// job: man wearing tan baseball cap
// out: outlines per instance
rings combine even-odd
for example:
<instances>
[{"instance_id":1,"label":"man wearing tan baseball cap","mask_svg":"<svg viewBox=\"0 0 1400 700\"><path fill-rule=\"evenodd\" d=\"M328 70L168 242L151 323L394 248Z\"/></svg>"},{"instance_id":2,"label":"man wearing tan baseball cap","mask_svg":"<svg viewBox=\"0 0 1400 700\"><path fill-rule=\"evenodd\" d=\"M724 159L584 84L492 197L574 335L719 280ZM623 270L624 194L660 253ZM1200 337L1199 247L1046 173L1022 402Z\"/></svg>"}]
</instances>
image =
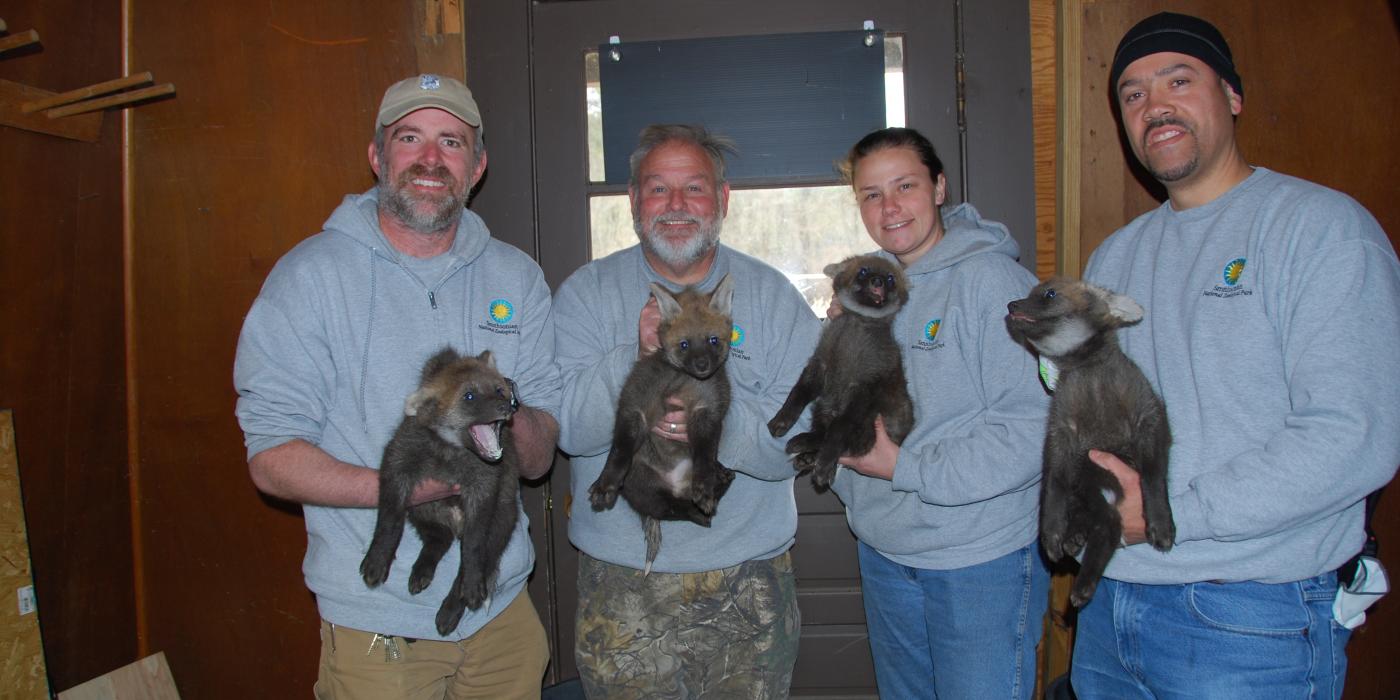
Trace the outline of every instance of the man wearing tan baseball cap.
<instances>
[{"instance_id":1,"label":"man wearing tan baseball cap","mask_svg":"<svg viewBox=\"0 0 1400 700\"><path fill-rule=\"evenodd\" d=\"M416 534L404 534L386 575L360 571L375 524L379 493L379 462L426 360L445 347L476 356L488 349L499 373L514 380L521 406L509 424L519 473L526 478L540 478L550 467L558 434L559 374L554 361L549 289L537 264L523 252L495 239L466 203L487 166L480 109L467 87L453 78L425 73L393 84L383 95L367 157L379 184L363 194L347 196L318 233L302 242L278 262L246 317L235 363L238 410L254 484L268 495L303 504L309 544L302 571L318 603L322 644L316 698L537 698L548 657L544 630L524 588L534 563L526 516L517 505L517 522L483 601L456 621L439 619L439 606L454 588L460 547L446 537L446 552L427 582L414 564L425 542ZM429 480L414 487L412 504L457 497L458 487Z\"/></svg>"}]
</instances>

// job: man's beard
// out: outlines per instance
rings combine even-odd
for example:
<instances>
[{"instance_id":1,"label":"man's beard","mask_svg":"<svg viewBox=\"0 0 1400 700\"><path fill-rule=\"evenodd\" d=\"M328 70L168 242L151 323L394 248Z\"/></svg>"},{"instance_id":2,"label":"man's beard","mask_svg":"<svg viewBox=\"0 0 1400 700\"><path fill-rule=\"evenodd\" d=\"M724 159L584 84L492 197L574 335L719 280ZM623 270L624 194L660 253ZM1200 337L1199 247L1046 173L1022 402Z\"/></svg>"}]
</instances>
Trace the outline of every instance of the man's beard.
<instances>
[{"instance_id":1,"label":"man's beard","mask_svg":"<svg viewBox=\"0 0 1400 700\"><path fill-rule=\"evenodd\" d=\"M722 226L722 217L717 214L707 219L702 219L682 211L660 213L643 224L639 213L634 212L634 227L643 249L670 266L679 268L688 266L702 259L714 249L718 242ZM657 229L661 221L696 224L697 229L690 237L675 243Z\"/></svg>"},{"instance_id":2,"label":"man's beard","mask_svg":"<svg viewBox=\"0 0 1400 700\"><path fill-rule=\"evenodd\" d=\"M465 207L468 193L463 187L459 193L459 183L446 167L429 168L420 164L414 164L399 174L397 178L380 184L379 206L396 218L407 228L420 233L436 233L455 228ZM446 195L442 199L417 196L411 189L412 179L423 177L444 182ZM388 172L387 163L381 162L380 172Z\"/></svg>"},{"instance_id":3,"label":"man's beard","mask_svg":"<svg viewBox=\"0 0 1400 700\"><path fill-rule=\"evenodd\" d=\"M1150 122L1144 136L1143 154L1149 153L1146 137L1156 128L1170 124L1178 127L1191 136L1192 142L1192 153L1189 159L1168 170L1159 169L1145 156L1141 159L1144 166L1154 178L1163 183L1176 182L1193 174L1199 166L1199 147L1194 130L1179 120L1172 118L1163 118Z\"/></svg>"}]
</instances>

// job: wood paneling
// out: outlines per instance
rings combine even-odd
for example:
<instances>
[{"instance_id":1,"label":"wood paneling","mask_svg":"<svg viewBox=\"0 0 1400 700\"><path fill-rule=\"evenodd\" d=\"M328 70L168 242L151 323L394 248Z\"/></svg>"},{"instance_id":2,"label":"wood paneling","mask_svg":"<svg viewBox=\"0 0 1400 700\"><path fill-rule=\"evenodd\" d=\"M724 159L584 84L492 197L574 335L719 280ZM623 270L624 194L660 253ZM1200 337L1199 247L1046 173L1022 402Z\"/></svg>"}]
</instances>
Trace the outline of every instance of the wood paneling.
<instances>
[{"instance_id":1,"label":"wood paneling","mask_svg":"<svg viewBox=\"0 0 1400 700\"><path fill-rule=\"evenodd\" d=\"M1400 132L1394 126L1400 114L1400 39L1394 5L1383 0L1349 0L1334 3L1252 0L1227 3L1197 0L1067 0L1067 22L1079 30L1080 38L1063 37L1063 55L1079 54L1069 73L1080 89L1063 83L1060 95L1078 99L1079 119L1062 122L1062 140L1080 147L1062 152L1078 181L1063 180L1061 206L1081 222L1079 230L1064 229L1062 241L1083 250L1080 266L1109 233L1159 203L1166 194L1135 164L1113 115L1107 75L1117 41L1137 20L1164 9L1194 14L1212 21L1228 39L1243 81L1244 109L1237 121L1237 135L1248 162L1300 177L1346 192L1370 209L1395 244L1400 238L1400 200L1395 195L1395 183L1400 177ZM1400 607L1388 599L1377 606L1348 646L1347 698L1400 698L1400 669L1394 662L1394 650L1400 646ZM1376 524L1383 560L1391 572L1400 570L1400 497L1392 487L1380 506Z\"/></svg>"},{"instance_id":2,"label":"wood paneling","mask_svg":"<svg viewBox=\"0 0 1400 700\"><path fill-rule=\"evenodd\" d=\"M129 662L135 656L130 521L126 463L126 426L123 336L120 148L118 119L108 113L94 144L0 126L0 213L0 407L13 409L39 616L52 686L57 691ZM120 4L82 0L16 0L0 9L12 32L37 29L41 43L0 55L0 78L59 93L120 75ZM14 592L4 591L3 604L14 606Z\"/></svg>"},{"instance_id":3,"label":"wood paneling","mask_svg":"<svg viewBox=\"0 0 1400 700\"><path fill-rule=\"evenodd\" d=\"M164 649L184 697L308 696L316 674L318 614L300 573L307 538L298 508L261 497L248 477L241 432L235 421L231 368L242 319L273 263L296 243L315 232L345 194L363 191L374 183L365 154L379 100L388 84L417 72L423 12L415 3L345 3L327 0L287 3L192 3L173 0L132 0L131 54L133 70L150 70L179 87L178 98L143 107L133 114L131 269L134 419L140 518L142 653Z\"/></svg>"}]
</instances>

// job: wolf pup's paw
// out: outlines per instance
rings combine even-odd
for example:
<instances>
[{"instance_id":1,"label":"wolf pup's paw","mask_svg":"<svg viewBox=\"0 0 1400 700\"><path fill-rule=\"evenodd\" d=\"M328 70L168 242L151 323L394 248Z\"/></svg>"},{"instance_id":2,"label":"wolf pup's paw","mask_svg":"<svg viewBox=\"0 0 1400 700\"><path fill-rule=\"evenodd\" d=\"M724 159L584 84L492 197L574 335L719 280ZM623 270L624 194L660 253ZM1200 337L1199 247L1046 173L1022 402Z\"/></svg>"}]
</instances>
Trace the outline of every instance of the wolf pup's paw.
<instances>
[{"instance_id":1,"label":"wolf pup's paw","mask_svg":"<svg viewBox=\"0 0 1400 700\"><path fill-rule=\"evenodd\" d=\"M812 472L811 479L813 485L819 491L824 491L830 488L831 483L833 482L836 469L836 464L830 464L828 465L819 465L814 467Z\"/></svg>"},{"instance_id":2,"label":"wolf pup's paw","mask_svg":"<svg viewBox=\"0 0 1400 700\"><path fill-rule=\"evenodd\" d=\"M721 465L717 467L715 493L716 498L722 498L732 483L735 477L735 472Z\"/></svg>"},{"instance_id":3,"label":"wolf pup's paw","mask_svg":"<svg viewBox=\"0 0 1400 700\"><path fill-rule=\"evenodd\" d=\"M1076 532L1065 535L1063 542L1063 555L1068 556L1073 556L1081 551L1086 547L1088 540L1087 534L1083 532Z\"/></svg>"},{"instance_id":4,"label":"wolf pup's paw","mask_svg":"<svg viewBox=\"0 0 1400 700\"><path fill-rule=\"evenodd\" d=\"M488 581L483 577L482 579L466 582L464 586L465 603L467 608L474 611L480 609L487 600L490 592L488 589Z\"/></svg>"},{"instance_id":5,"label":"wolf pup's paw","mask_svg":"<svg viewBox=\"0 0 1400 700\"><path fill-rule=\"evenodd\" d=\"M1096 590L1098 580L1084 581L1080 581L1076 578L1075 584L1072 589L1070 597L1070 603L1076 608L1082 608L1093 596Z\"/></svg>"},{"instance_id":6,"label":"wolf pup's paw","mask_svg":"<svg viewBox=\"0 0 1400 700\"><path fill-rule=\"evenodd\" d=\"M434 579L437 561L430 565L420 562L415 564L410 576L408 589L410 593L415 595L428 588Z\"/></svg>"},{"instance_id":7,"label":"wolf pup's paw","mask_svg":"<svg viewBox=\"0 0 1400 700\"><path fill-rule=\"evenodd\" d=\"M601 480L594 483L589 490L589 497L593 510L600 511L611 509L615 504L618 498L619 490L616 486L602 484Z\"/></svg>"},{"instance_id":8,"label":"wolf pup's paw","mask_svg":"<svg viewBox=\"0 0 1400 700\"><path fill-rule=\"evenodd\" d=\"M789 432L796 421L796 417L779 413L766 424L771 436L776 438L784 435Z\"/></svg>"},{"instance_id":9,"label":"wolf pup's paw","mask_svg":"<svg viewBox=\"0 0 1400 700\"><path fill-rule=\"evenodd\" d=\"M382 584L387 578L391 561L386 557L378 555L374 552L370 552L362 561L360 568L360 572L367 586L373 588Z\"/></svg>"},{"instance_id":10,"label":"wolf pup's paw","mask_svg":"<svg viewBox=\"0 0 1400 700\"><path fill-rule=\"evenodd\" d=\"M464 613L464 608L461 600L454 596L450 596L443 602L435 618L436 628L442 636L447 636L457 627Z\"/></svg>"},{"instance_id":11,"label":"wolf pup's paw","mask_svg":"<svg viewBox=\"0 0 1400 700\"><path fill-rule=\"evenodd\" d=\"M1063 546L1063 537L1062 533L1042 530L1041 537L1041 543L1048 560L1055 562L1060 560L1066 555Z\"/></svg>"},{"instance_id":12,"label":"wolf pup's paw","mask_svg":"<svg viewBox=\"0 0 1400 700\"><path fill-rule=\"evenodd\" d=\"M691 501L704 516L713 516L719 499L717 492L716 478L698 482L693 485Z\"/></svg>"},{"instance_id":13,"label":"wolf pup's paw","mask_svg":"<svg viewBox=\"0 0 1400 700\"><path fill-rule=\"evenodd\" d=\"M1156 549L1163 552L1169 551L1173 546L1175 537L1175 531L1174 522L1169 519L1164 525L1153 522L1147 524L1146 531L1147 539L1152 545Z\"/></svg>"},{"instance_id":14,"label":"wolf pup's paw","mask_svg":"<svg viewBox=\"0 0 1400 700\"><path fill-rule=\"evenodd\" d=\"M805 455L808 453L813 453L813 460L815 453L819 450L822 441L821 436L811 430L797 435L788 441L785 447L785 453L791 455Z\"/></svg>"}]
</instances>

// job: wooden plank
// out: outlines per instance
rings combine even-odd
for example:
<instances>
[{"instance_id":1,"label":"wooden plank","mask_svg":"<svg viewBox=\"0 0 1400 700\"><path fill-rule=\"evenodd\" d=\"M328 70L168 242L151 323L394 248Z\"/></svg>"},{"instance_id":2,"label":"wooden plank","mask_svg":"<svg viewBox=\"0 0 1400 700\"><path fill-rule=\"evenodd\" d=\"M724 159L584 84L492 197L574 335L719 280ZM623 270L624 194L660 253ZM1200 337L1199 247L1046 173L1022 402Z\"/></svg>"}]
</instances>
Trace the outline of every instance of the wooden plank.
<instances>
[{"instance_id":1,"label":"wooden plank","mask_svg":"<svg viewBox=\"0 0 1400 700\"><path fill-rule=\"evenodd\" d=\"M179 700L180 696L174 682L173 677L163 652L158 652L150 656L57 694L58 700Z\"/></svg>"},{"instance_id":2,"label":"wooden plank","mask_svg":"<svg viewBox=\"0 0 1400 700\"><path fill-rule=\"evenodd\" d=\"M1058 233L1056 253L1056 273L1077 276L1082 272L1081 249L1081 165L1083 157L1082 144L1082 105L1083 53L1081 29L1083 10L1081 0L1062 0L1057 9L1057 103L1058 146L1057 150L1058 190L1056 206L1056 226Z\"/></svg>"},{"instance_id":3,"label":"wooden plank","mask_svg":"<svg viewBox=\"0 0 1400 700\"><path fill-rule=\"evenodd\" d=\"M1057 161L1057 101L1056 22L1057 0L1029 0L1031 56L1032 121L1033 125L1036 250L1035 273L1043 280L1057 273L1058 244L1056 189Z\"/></svg>"},{"instance_id":4,"label":"wooden plank","mask_svg":"<svg viewBox=\"0 0 1400 700\"><path fill-rule=\"evenodd\" d=\"M127 88L152 82L154 76L149 71L131 75L58 94L50 98L29 103L22 106L22 111L27 114L101 95Z\"/></svg>"},{"instance_id":5,"label":"wooden plank","mask_svg":"<svg viewBox=\"0 0 1400 700\"><path fill-rule=\"evenodd\" d=\"M414 6L415 19L420 30L414 41L419 73L435 73L465 81L465 46L463 34L464 12L461 0L419 0Z\"/></svg>"},{"instance_id":6,"label":"wooden plank","mask_svg":"<svg viewBox=\"0 0 1400 700\"><path fill-rule=\"evenodd\" d=\"M19 598L20 589L33 590L28 542L19 479L12 412L4 409L0 414L0 641L0 684L6 698L49 698L49 692L37 612L20 613Z\"/></svg>"},{"instance_id":7,"label":"wooden plank","mask_svg":"<svg viewBox=\"0 0 1400 700\"><path fill-rule=\"evenodd\" d=\"M0 124L56 136L88 142L96 142L100 134L102 113L98 112L81 115L51 119L41 112L27 114L23 112L22 105L41 100L52 98L55 93L0 79Z\"/></svg>"}]
</instances>

